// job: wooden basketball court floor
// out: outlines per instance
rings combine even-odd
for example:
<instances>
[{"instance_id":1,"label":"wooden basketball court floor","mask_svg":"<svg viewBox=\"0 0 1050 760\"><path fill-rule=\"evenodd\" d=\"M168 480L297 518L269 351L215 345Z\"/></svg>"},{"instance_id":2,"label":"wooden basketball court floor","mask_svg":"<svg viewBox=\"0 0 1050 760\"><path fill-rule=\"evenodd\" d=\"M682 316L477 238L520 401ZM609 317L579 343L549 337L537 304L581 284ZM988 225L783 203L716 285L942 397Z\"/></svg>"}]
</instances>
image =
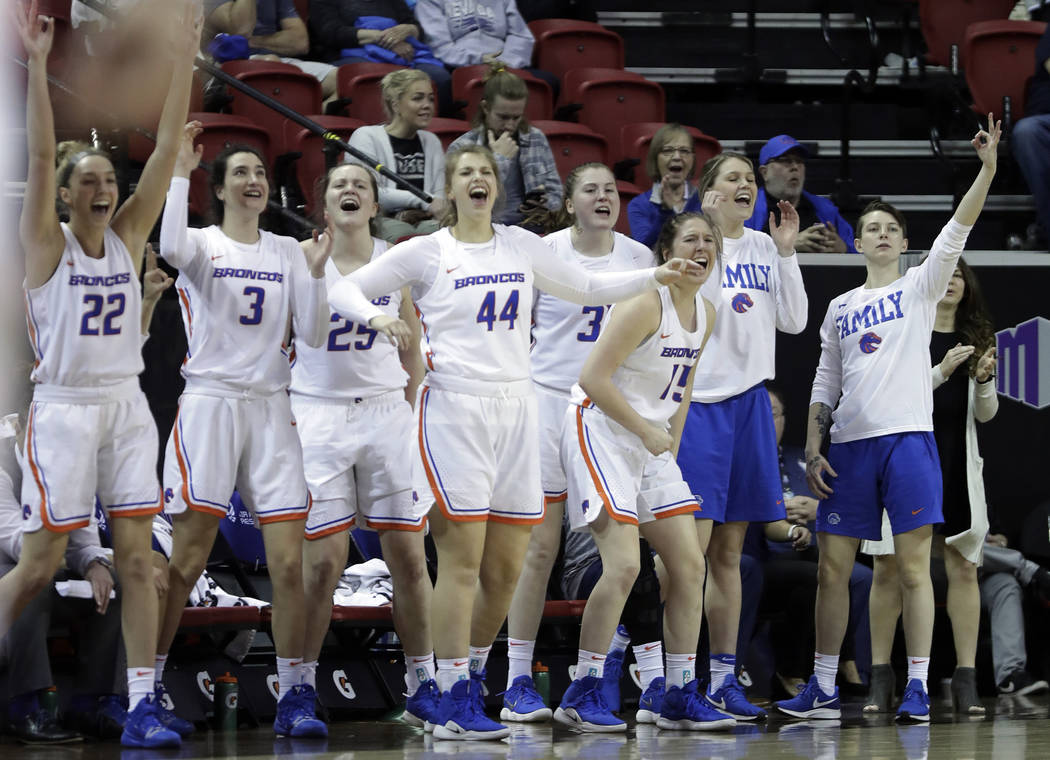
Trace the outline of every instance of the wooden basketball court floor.
<instances>
[{"instance_id":1,"label":"wooden basketball court floor","mask_svg":"<svg viewBox=\"0 0 1050 760\"><path fill-rule=\"evenodd\" d=\"M863 717L857 704L846 705L843 721L788 722L772 716L767 724L740 726L730 732L707 734L660 731L653 726L630 724L626 735L577 734L560 725L515 726L510 739L500 742L435 742L422 732L395 721L333 721L328 741L275 739L269 727L226 733L205 731L186 741L181 750L123 750L116 744L88 743L50 747L22 747L5 738L0 747L0 759L31 758L148 760L170 758L266 758L280 756L341 760L416 760L451 757L467 760L542 760L549 757L570 760L683 760L687 758L729 760L780 758L890 760L1011 760L1015 758L1050 758L1049 697L985 699L990 714L979 720L951 716L950 708L938 702L931 725L896 725L890 715Z\"/></svg>"}]
</instances>

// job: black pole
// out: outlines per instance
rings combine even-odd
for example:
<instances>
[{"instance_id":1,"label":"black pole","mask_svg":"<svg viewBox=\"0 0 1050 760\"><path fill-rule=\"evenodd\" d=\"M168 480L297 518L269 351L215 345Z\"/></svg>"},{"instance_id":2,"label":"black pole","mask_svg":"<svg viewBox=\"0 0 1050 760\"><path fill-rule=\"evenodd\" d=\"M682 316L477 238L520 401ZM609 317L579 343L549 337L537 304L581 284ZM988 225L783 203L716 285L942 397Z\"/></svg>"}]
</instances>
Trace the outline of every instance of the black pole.
<instances>
[{"instance_id":1,"label":"black pole","mask_svg":"<svg viewBox=\"0 0 1050 760\"><path fill-rule=\"evenodd\" d=\"M336 134L327 130L319 124L230 75L208 61L199 54L195 62L197 67L230 86L257 100L266 106L337 146L359 160L384 177L391 180L400 188L412 193L428 204L434 199L431 195L419 189L403 178L388 169L379 161L345 142ZM109 19L116 21L120 18L114 15L110 9L97 0L81 0L84 4Z\"/></svg>"},{"instance_id":2,"label":"black pole","mask_svg":"<svg viewBox=\"0 0 1050 760\"><path fill-rule=\"evenodd\" d=\"M109 113L99 106L91 102L71 88L60 79L50 74L46 74L47 81L58 89L84 106L94 111L115 125L117 121L113 114ZM315 223L289 209L272 199L268 199L268 210L278 212L287 219L297 224L308 231L317 227ZM150 131L138 126L132 126L132 130L143 137L155 143L157 137ZM12 60L22 67L28 70L27 61L12 56ZM199 167L208 172L211 163L202 160Z\"/></svg>"}]
</instances>

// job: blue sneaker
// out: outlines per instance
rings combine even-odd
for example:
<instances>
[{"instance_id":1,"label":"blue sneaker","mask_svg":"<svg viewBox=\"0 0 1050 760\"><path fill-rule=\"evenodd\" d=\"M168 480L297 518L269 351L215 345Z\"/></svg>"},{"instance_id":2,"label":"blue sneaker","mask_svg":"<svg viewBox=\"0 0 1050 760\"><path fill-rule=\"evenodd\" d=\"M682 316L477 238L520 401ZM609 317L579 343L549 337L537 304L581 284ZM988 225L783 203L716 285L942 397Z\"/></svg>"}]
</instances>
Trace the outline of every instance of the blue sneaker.
<instances>
[{"instance_id":1,"label":"blue sneaker","mask_svg":"<svg viewBox=\"0 0 1050 760\"><path fill-rule=\"evenodd\" d=\"M747 699L743 689L733 673L725 677L722 687L713 693L706 693L704 696L709 706L723 714L740 721L750 721L765 720L767 716L766 711L750 703Z\"/></svg>"},{"instance_id":2,"label":"blue sneaker","mask_svg":"<svg viewBox=\"0 0 1050 760\"><path fill-rule=\"evenodd\" d=\"M327 726L315 716L316 691L310 685L297 685L287 692L278 703L276 716L273 725L275 733L281 737L286 736L294 738L327 738L328 734Z\"/></svg>"},{"instance_id":3,"label":"blue sneaker","mask_svg":"<svg viewBox=\"0 0 1050 760\"><path fill-rule=\"evenodd\" d=\"M640 724L655 724L661 712L663 698L666 690L665 677L661 676L652 680L640 698L635 721Z\"/></svg>"},{"instance_id":4,"label":"blue sneaker","mask_svg":"<svg viewBox=\"0 0 1050 760\"><path fill-rule=\"evenodd\" d=\"M441 694L434 679L429 679L418 687L415 693L407 699L402 717L402 721L411 726L425 728L428 723L433 724L437 717L438 709L441 698Z\"/></svg>"},{"instance_id":5,"label":"blue sneaker","mask_svg":"<svg viewBox=\"0 0 1050 760\"><path fill-rule=\"evenodd\" d=\"M736 724L736 720L711 707L699 693L697 680L693 680L683 688L675 686L670 687L664 695L661 712L656 724L660 729L706 731L733 728Z\"/></svg>"},{"instance_id":6,"label":"blue sneaker","mask_svg":"<svg viewBox=\"0 0 1050 760\"><path fill-rule=\"evenodd\" d=\"M443 692L433 727L433 735L435 739L466 741L493 740L501 740L510 734L509 728L487 717L484 711L481 677L456 681L449 692Z\"/></svg>"},{"instance_id":7,"label":"blue sneaker","mask_svg":"<svg viewBox=\"0 0 1050 760\"><path fill-rule=\"evenodd\" d=\"M839 689L835 688L833 694L826 694L820 690L817 679L814 674L800 693L793 698L776 702L776 706L781 712L794 717L810 719L839 719L841 715L839 695Z\"/></svg>"},{"instance_id":8,"label":"blue sneaker","mask_svg":"<svg viewBox=\"0 0 1050 760\"><path fill-rule=\"evenodd\" d=\"M177 748L181 746L181 739L178 733L164 726L159 720L158 707L155 696L151 694L141 700L137 706L127 714L127 718L121 738L121 745L125 747L140 748Z\"/></svg>"},{"instance_id":9,"label":"blue sneaker","mask_svg":"<svg viewBox=\"0 0 1050 760\"><path fill-rule=\"evenodd\" d=\"M620 712L621 702L620 684L625 654L625 650L613 650L607 654L600 686L604 700L608 708L615 713Z\"/></svg>"},{"instance_id":10,"label":"blue sneaker","mask_svg":"<svg viewBox=\"0 0 1050 760\"><path fill-rule=\"evenodd\" d=\"M601 681L595 676L589 676L572 682L562 697L561 704L554 714L554 720L586 732L626 732L626 723L615 716L606 704L601 692Z\"/></svg>"},{"instance_id":11,"label":"blue sneaker","mask_svg":"<svg viewBox=\"0 0 1050 760\"><path fill-rule=\"evenodd\" d=\"M504 694L504 705L500 714L500 719L504 721L519 722L545 722L551 719L552 711L544 703L541 696L536 689L532 678L527 675L521 675L514 679L510 687Z\"/></svg>"},{"instance_id":12,"label":"blue sneaker","mask_svg":"<svg viewBox=\"0 0 1050 760\"><path fill-rule=\"evenodd\" d=\"M930 718L930 699L920 680L912 678L907 684L896 716L897 720L916 722L928 722Z\"/></svg>"},{"instance_id":13,"label":"blue sneaker","mask_svg":"<svg viewBox=\"0 0 1050 760\"><path fill-rule=\"evenodd\" d=\"M162 683L156 683L155 688L155 695L158 712L158 717L162 725L178 734L182 739L194 734L195 728L192 723L176 715L173 709L173 702Z\"/></svg>"}]
</instances>

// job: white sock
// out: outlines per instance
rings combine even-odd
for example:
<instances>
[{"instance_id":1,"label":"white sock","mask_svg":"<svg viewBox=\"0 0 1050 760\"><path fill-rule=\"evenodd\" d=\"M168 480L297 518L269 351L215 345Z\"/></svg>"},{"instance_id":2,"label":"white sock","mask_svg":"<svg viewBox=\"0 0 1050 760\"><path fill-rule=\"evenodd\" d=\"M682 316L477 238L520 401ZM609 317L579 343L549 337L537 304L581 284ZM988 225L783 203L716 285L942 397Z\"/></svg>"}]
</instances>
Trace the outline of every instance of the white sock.
<instances>
[{"instance_id":1,"label":"white sock","mask_svg":"<svg viewBox=\"0 0 1050 760\"><path fill-rule=\"evenodd\" d=\"M155 679L155 684L161 684L163 680L163 675L166 664L168 658L168 654L155 654L155 668L154 666L155 673L154 677Z\"/></svg>"},{"instance_id":2,"label":"white sock","mask_svg":"<svg viewBox=\"0 0 1050 760\"><path fill-rule=\"evenodd\" d=\"M592 677L602 678L604 670L604 665L606 658L606 654L592 652L581 649L579 650L577 667L575 673L575 680L580 680L585 677Z\"/></svg>"},{"instance_id":3,"label":"white sock","mask_svg":"<svg viewBox=\"0 0 1050 760\"><path fill-rule=\"evenodd\" d=\"M483 675L489 654L491 649L491 645L483 647L469 646L469 673L474 674Z\"/></svg>"},{"instance_id":4,"label":"white sock","mask_svg":"<svg viewBox=\"0 0 1050 760\"><path fill-rule=\"evenodd\" d=\"M666 658L666 685L667 689L673 686L681 688L696 678L696 653L680 654L667 653Z\"/></svg>"},{"instance_id":5,"label":"white sock","mask_svg":"<svg viewBox=\"0 0 1050 760\"><path fill-rule=\"evenodd\" d=\"M508 638L508 665L507 686L508 690L516 678L526 675L531 677L533 656L536 640L524 640Z\"/></svg>"},{"instance_id":6,"label":"white sock","mask_svg":"<svg viewBox=\"0 0 1050 760\"><path fill-rule=\"evenodd\" d=\"M709 693L713 694L723 686L726 677L734 674L736 663L735 654L711 654L709 662L711 679L709 689Z\"/></svg>"},{"instance_id":7,"label":"white sock","mask_svg":"<svg viewBox=\"0 0 1050 760\"><path fill-rule=\"evenodd\" d=\"M302 667L303 663L302 658L287 658L277 657L278 697L278 702L294 687L300 685L302 678Z\"/></svg>"},{"instance_id":8,"label":"white sock","mask_svg":"<svg viewBox=\"0 0 1050 760\"><path fill-rule=\"evenodd\" d=\"M406 674L405 679L407 697L413 696L420 686L430 680L435 678L435 661L433 651L421 656L405 655Z\"/></svg>"},{"instance_id":9,"label":"white sock","mask_svg":"<svg viewBox=\"0 0 1050 760\"><path fill-rule=\"evenodd\" d=\"M318 666L318 660L314 660L310 661L303 661L301 667L301 684L308 685L316 690L316 673Z\"/></svg>"},{"instance_id":10,"label":"white sock","mask_svg":"<svg viewBox=\"0 0 1050 760\"><path fill-rule=\"evenodd\" d=\"M154 691L155 685L155 670L151 668L127 668L127 674L129 705L129 711L134 709L141 701Z\"/></svg>"},{"instance_id":11,"label":"white sock","mask_svg":"<svg viewBox=\"0 0 1050 760\"><path fill-rule=\"evenodd\" d=\"M622 626L618 626L614 635L609 649L610 653L614 651L625 651L630 642L630 637L626 628Z\"/></svg>"},{"instance_id":12,"label":"white sock","mask_svg":"<svg viewBox=\"0 0 1050 760\"><path fill-rule=\"evenodd\" d=\"M825 694L830 695L834 694L836 678L839 664L839 655L835 655L815 653L814 662L814 674L817 678L820 690Z\"/></svg>"},{"instance_id":13,"label":"white sock","mask_svg":"<svg viewBox=\"0 0 1050 760\"><path fill-rule=\"evenodd\" d=\"M917 679L921 682L923 689L928 693L927 683L930 657L916 657L908 656L908 680Z\"/></svg>"},{"instance_id":14,"label":"white sock","mask_svg":"<svg viewBox=\"0 0 1050 760\"><path fill-rule=\"evenodd\" d=\"M469 679L469 668L468 670L469 657L461 657L463 658L439 659L436 660L437 670L436 676L439 688L442 693L448 692L457 681Z\"/></svg>"},{"instance_id":15,"label":"white sock","mask_svg":"<svg viewBox=\"0 0 1050 760\"><path fill-rule=\"evenodd\" d=\"M639 676L643 693L655 678L664 676L664 668L662 643L657 641L632 647L636 662L639 667Z\"/></svg>"}]
</instances>

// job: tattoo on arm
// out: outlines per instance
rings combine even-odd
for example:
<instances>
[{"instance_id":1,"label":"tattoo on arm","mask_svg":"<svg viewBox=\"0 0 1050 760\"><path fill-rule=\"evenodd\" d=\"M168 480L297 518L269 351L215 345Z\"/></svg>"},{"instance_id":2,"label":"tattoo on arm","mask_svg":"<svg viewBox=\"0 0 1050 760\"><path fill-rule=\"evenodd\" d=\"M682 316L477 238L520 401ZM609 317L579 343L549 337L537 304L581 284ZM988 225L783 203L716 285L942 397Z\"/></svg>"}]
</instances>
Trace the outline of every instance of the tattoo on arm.
<instances>
[{"instance_id":1,"label":"tattoo on arm","mask_svg":"<svg viewBox=\"0 0 1050 760\"><path fill-rule=\"evenodd\" d=\"M822 443L826 437L830 429L831 424L832 412L831 408L827 404L819 403L814 418Z\"/></svg>"}]
</instances>

